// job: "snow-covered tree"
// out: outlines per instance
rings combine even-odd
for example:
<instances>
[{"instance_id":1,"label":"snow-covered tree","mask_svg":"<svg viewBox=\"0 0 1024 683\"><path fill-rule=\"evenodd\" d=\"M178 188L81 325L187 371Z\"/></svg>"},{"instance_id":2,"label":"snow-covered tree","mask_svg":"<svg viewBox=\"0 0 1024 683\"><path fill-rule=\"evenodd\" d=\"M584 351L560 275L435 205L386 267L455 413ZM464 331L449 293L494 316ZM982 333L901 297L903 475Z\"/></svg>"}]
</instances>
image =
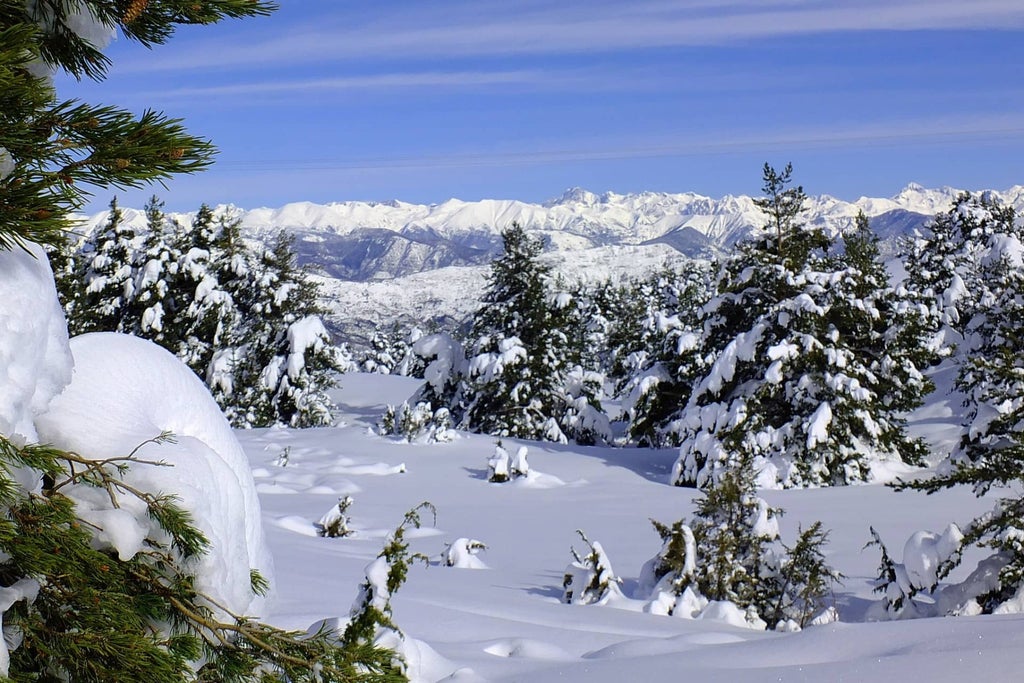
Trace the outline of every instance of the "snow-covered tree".
<instances>
[{"instance_id":1,"label":"snow-covered tree","mask_svg":"<svg viewBox=\"0 0 1024 683\"><path fill-rule=\"evenodd\" d=\"M527 235L522 227L515 224L503 232L504 252L492 265L487 290L482 298L482 306L474 316L469 349L469 363L459 395L458 417L460 425L472 431L503 436L537 439L560 436L560 430L551 419L550 410L557 387L556 369L545 365L557 332L549 327L548 291L546 284L549 268L540 262L541 242Z\"/></svg>"},{"instance_id":2,"label":"snow-covered tree","mask_svg":"<svg viewBox=\"0 0 1024 683\"><path fill-rule=\"evenodd\" d=\"M401 342L401 338L396 339L397 328L387 333L378 325L374 330L370 340L370 346L361 364L361 371L382 374L391 374L404 354L404 350L396 342Z\"/></svg>"},{"instance_id":3,"label":"snow-covered tree","mask_svg":"<svg viewBox=\"0 0 1024 683\"><path fill-rule=\"evenodd\" d=\"M711 602L729 602L744 613L750 625L791 628L790 621L800 628L826 609L825 602L840 574L828 567L821 549L828 538L818 522L802 532L792 548L785 547L780 540L778 521L781 512L756 495L754 467L747 455L704 492L689 523L677 522L670 526L653 522L664 544L658 554L644 566L640 580L641 589L650 591L652 611L693 618Z\"/></svg>"},{"instance_id":4,"label":"snow-covered tree","mask_svg":"<svg viewBox=\"0 0 1024 683\"><path fill-rule=\"evenodd\" d=\"M681 445L671 481L678 485L706 486L732 467L740 456L750 456L762 486L828 486L869 480L877 463L917 462L923 453L921 444L905 436L902 413L919 404L930 385L918 367L930 347L912 305L898 296L885 280L876 250L864 224L851 236L847 253L836 256L833 243L819 230L799 223L798 214L804 196L800 188L786 188L790 169L780 175L766 166L763 206L769 208L769 230L738 247L736 254L723 263L716 294L702 309L702 336L689 336L687 345L706 368L694 384L678 423Z\"/></svg>"},{"instance_id":5,"label":"snow-covered tree","mask_svg":"<svg viewBox=\"0 0 1024 683\"><path fill-rule=\"evenodd\" d=\"M970 358L962 358L958 384L967 396L968 411L961 444L951 466L930 479L911 482L900 486L931 492L959 485L969 485L979 497L994 488L1006 490L1011 494L996 501L992 510L973 520L943 544L938 561L920 552L905 553L902 566L891 560L882 545L881 590L885 592L887 612L896 615L923 613L922 607L913 600L917 593L928 593L932 607L924 613L953 614L1024 612L1024 497L1019 493L1024 482L1024 361L1021 356L1024 303L1024 276L1021 259L1024 252L1018 239L1006 235L998 248L991 248L979 272L985 280L986 296L977 302L976 313L966 328L976 346ZM989 552L963 582L940 585L961 562L964 550L973 546ZM903 576L919 565L931 568L916 581Z\"/></svg>"},{"instance_id":6,"label":"snow-covered tree","mask_svg":"<svg viewBox=\"0 0 1024 683\"><path fill-rule=\"evenodd\" d=\"M479 540L462 537L450 543L442 554L441 559L443 566L466 569L480 569L487 567L478 556L480 552L487 549L486 545Z\"/></svg>"},{"instance_id":7,"label":"snow-covered tree","mask_svg":"<svg viewBox=\"0 0 1024 683\"><path fill-rule=\"evenodd\" d=\"M638 330L637 347L626 356L623 367L627 374L622 380L619 392L623 397L623 411L630 437L641 445L661 446L670 445L678 446L678 419L687 402L693 385L706 368L701 343L700 310L709 298L709 273L706 264L695 261L679 272L665 270L648 282L635 285L639 300L643 300L642 291L654 291L658 295L647 299L642 319L630 321Z\"/></svg>"},{"instance_id":8,"label":"snow-covered tree","mask_svg":"<svg viewBox=\"0 0 1024 683\"><path fill-rule=\"evenodd\" d=\"M335 344L323 323L324 308L319 300L319 290L305 271L296 264L291 237L281 232L273 243L249 269L249 297L243 309L246 322L232 367L240 396L234 403L239 406L237 422L262 425L278 422L297 427L330 425L333 403L326 392L337 383L337 376L351 367L351 358L345 347Z\"/></svg>"},{"instance_id":9,"label":"snow-covered tree","mask_svg":"<svg viewBox=\"0 0 1024 683\"><path fill-rule=\"evenodd\" d=\"M445 442L455 438L453 417L448 406L454 405L467 364L462 345L445 332L416 338L410 349L411 363L423 368L424 383L415 394L399 406L388 406L379 423L380 434L401 436L408 441Z\"/></svg>"},{"instance_id":10,"label":"snow-covered tree","mask_svg":"<svg viewBox=\"0 0 1024 683\"><path fill-rule=\"evenodd\" d=\"M918 302L929 309L935 321L934 329L937 333L954 332L950 342L959 343L979 306L989 295L988 285L980 270L989 253L1010 238L1020 242L1024 237L1024 227L1017 218L1013 207L1005 206L991 193L965 193L958 195L949 209L939 214L912 238L904 244L903 253L907 275L907 287Z\"/></svg>"},{"instance_id":11,"label":"snow-covered tree","mask_svg":"<svg viewBox=\"0 0 1024 683\"><path fill-rule=\"evenodd\" d=\"M980 272L986 284L987 295L978 305L978 311L967 326L970 353L959 355L959 371L956 383L965 396L966 415L962 438L953 459L976 462L988 457L990 452L1010 446L1024 430L1024 357L1021 352L1024 346L1024 248L1018 240L1008 236L1000 247L991 251Z\"/></svg>"},{"instance_id":12,"label":"snow-covered tree","mask_svg":"<svg viewBox=\"0 0 1024 683\"><path fill-rule=\"evenodd\" d=\"M152 340L167 347L174 344L163 344L165 337L163 326L165 318L172 321L177 313L174 307L183 305L182 297L175 297L168 287L168 278L172 268L176 269L181 257L170 252L171 241L168 235L173 228L163 210L164 203L154 194L144 207L147 223L137 262L138 268L135 278L135 296L130 303L124 327L126 332ZM74 318L76 313L70 310L69 319Z\"/></svg>"},{"instance_id":13,"label":"snow-covered tree","mask_svg":"<svg viewBox=\"0 0 1024 683\"><path fill-rule=\"evenodd\" d=\"M108 218L105 224L90 240L91 250L83 254L82 291L75 294L75 316L69 321L69 330L73 335L96 331L126 331L124 324L125 314L135 296L135 271L137 264L138 241L134 229L126 222L115 197L110 201Z\"/></svg>"},{"instance_id":14,"label":"snow-covered tree","mask_svg":"<svg viewBox=\"0 0 1024 683\"><path fill-rule=\"evenodd\" d=\"M487 481L494 483L503 483L509 481L512 477L510 456L500 440L496 444L493 454L489 457L488 462Z\"/></svg>"},{"instance_id":15,"label":"snow-covered tree","mask_svg":"<svg viewBox=\"0 0 1024 683\"><path fill-rule=\"evenodd\" d=\"M469 358L454 396L451 410L461 428L494 435L565 442L568 438L591 440L604 436L602 424L592 413L600 412L599 398L594 392L596 382L576 381L569 387L565 376L578 365L582 347L573 336L581 330L570 295L564 291L552 291L548 284L549 268L539 260L542 245L516 223L503 232L504 250L502 256L494 260L481 307L474 316L468 349Z\"/></svg>"},{"instance_id":16,"label":"snow-covered tree","mask_svg":"<svg viewBox=\"0 0 1024 683\"><path fill-rule=\"evenodd\" d=\"M407 513L402 523L389 535L381 552L364 570L365 579L360 587L359 593L350 610L350 619L341 636L340 643L344 649L358 652L362 649L379 650L379 643L388 643L390 648L400 652L404 641L404 636L392 620L391 597L405 581L411 565L418 560L429 564L429 559L424 554L411 552L405 534L408 529L420 529L422 522L420 512L426 510L436 517L436 510L430 503L424 502ZM367 673L386 674L399 674L398 680L404 680L404 662L400 659L388 663L388 667Z\"/></svg>"},{"instance_id":17,"label":"snow-covered tree","mask_svg":"<svg viewBox=\"0 0 1024 683\"><path fill-rule=\"evenodd\" d=\"M228 288L235 263L230 223L219 219L207 204L203 204L195 215L189 232L191 243L178 267L178 277L184 281L177 286L192 294L176 322L180 332L176 354L201 377L209 377L211 362L218 351L236 346L238 342L236 331L241 323L242 313Z\"/></svg>"},{"instance_id":18,"label":"snow-covered tree","mask_svg":"<svg viewBox=\"0 0 1024 683\"><path fill-rule=\"evenodd\" d=\"M355 532L348 526L351 522L347 512L354 502L351 496L346 495L340 498L314 525L319 536L330 538L342 538L350 536Z\"/></svg>"}]
</instances>

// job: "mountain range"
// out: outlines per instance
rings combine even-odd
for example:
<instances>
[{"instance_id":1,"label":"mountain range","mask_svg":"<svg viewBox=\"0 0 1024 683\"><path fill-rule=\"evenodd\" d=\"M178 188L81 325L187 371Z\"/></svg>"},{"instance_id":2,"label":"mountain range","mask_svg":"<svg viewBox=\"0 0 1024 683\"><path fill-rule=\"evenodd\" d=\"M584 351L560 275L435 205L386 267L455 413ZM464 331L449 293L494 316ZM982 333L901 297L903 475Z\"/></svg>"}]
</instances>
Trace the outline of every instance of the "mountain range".
<instances>
[{"instance_id":1,"label":"mountain range","mask_svg":"<svg viewBox=\"0 0 1024 683\"><path fill-rule=\"evenodd\" d=\"M765 222L752 196L728 195L716 199L693 193L675 193L597 194L574 187L542 205L513 200L450 201L427 205L397 201L381 202L291 203L282 207L245 210L227 206L216 207L239 216L245 238L264 241L281 229L295 234L299 260L312 266L319 272L334 310L333 325L357 343L373 325L407 319L459 320L474 310L483 287L487 265L501 249L501 231L515 221L544 241L548 260L568 278L590 280L634 275L683 258L708 258L724 253ZM912 183L891 198L861 198L851 202L826 195L808 197L803 218L833 234L848 228L861 210L868 216L871 226L890 248L895 238L907 234L950 205L961 190L948 187L932 189ZM993 193L1003 202L1024 211L1024 185ZM123 209L126 220L142 229L146 222L141 210ZM107 221L108 211L84 218L86 232ZM171 214L171 218L187 224L194 214Z\"/></svg>"}]
</instances>

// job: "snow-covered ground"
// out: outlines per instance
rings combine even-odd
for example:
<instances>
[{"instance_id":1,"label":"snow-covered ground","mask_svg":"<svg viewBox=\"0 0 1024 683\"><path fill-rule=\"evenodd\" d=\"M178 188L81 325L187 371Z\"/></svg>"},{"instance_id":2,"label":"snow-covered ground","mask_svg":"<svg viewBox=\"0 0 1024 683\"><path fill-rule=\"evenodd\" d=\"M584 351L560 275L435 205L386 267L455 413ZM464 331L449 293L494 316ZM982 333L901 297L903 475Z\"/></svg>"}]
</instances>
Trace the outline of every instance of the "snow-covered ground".
<instances>
[{"instance_id":1,"label":"snow-covered ground","mask_svg":"<svg viewBox=\"0 0 1024 683\"><path fill-rule=\"evenodd\" d=\"M758 632L710 620L689 620L643 613L643 601L624 599L602 606L561 604L562 580L579 529L603 546L623 583L623 594L631 598L642 565L661 545L648 519L670 522L690 514L695 491L666 484L676 454L673 450L621 449L506 442L509 453L526 444L532 476L502 485L486 482L487 462L495 447L492 437L465 435L449 444L407 444L373 434L370 428L387 405L411 396L418 381L400 377L349 374L336 394L341 411L339 427L311 430L268 429L236 432L252 464L279 585L270 620L282 626L304 629L321 618L346 616L367 565L406 511L427 499L438 508L436 524L412 533L412 549L432 557L429 566L417 565L394 600L395 620L408 636L416 680L501 680L618 682L628 680L761 681L1020 680L1024 659L1024 615L946 618L893 622L866 622L879 555L876 548L863 549L874 525L898 560L905 540L920 528L940 531L950 522L965 522L991 505L963 489L928 495L873 486L763 492L770 504L784 507L782 537L793 538L797 527L820 519L830 531L829 562L846 576L835 597L841 621L795 633ZM916 415L912 431L930 438L939 450L950 448L958 401L939 398ZM343 495L351 495L352 538L318 538L314 525ZM478 557L486 569L447 568L439 559L447 544L461 538L477 539L488 546Z\"/></svg>"}]
</instances>

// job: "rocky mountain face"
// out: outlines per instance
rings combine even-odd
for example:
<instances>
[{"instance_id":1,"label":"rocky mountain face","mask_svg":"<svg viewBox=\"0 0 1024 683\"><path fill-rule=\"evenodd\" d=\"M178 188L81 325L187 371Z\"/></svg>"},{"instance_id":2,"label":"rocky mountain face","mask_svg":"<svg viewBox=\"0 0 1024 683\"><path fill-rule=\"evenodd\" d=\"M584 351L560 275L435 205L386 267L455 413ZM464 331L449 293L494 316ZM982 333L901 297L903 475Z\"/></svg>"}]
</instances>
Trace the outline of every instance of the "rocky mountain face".
<instances>
[{"instance_id":1,"label":"rocky mountain face","mask_svg":"<svg viewBox=\"0 0 1024 683\"><path fill-rule=\"evenodd\" d=\"M728 195L717 199L691 193L596 194L574 187L555 199L539 205L513 200L449 201L427 206L400 202L342 202L320 205L300 201L277 209L263 208L246 211L231 207L217 207L238 214L246 238L263 241L281 229L295 234L299 260L319 270L336 306L336 325L357 339L371 324L424 315L429 319L458 319L466 307L474 307L488 264L501 247L500 231L515 221L544 240L553 265L570 277L592 280L634 274L680 258L709 258L725 252L765 222L752 197ZM804 219L834 234L847 228L862 210L875 230L891 248L895 240L927 222L934 214L947 208L960 190L950 188L928 189L912 183L891 198L863 198L850 202L824 195L809 198ZM1024 185L996 193L1003 201L1024 211ZM84 219L87 231L107 221L106 211ZM127 209L125 218L141 229L146 223L141 212ZM190 222L192 214L171 214L176 221Z\"/></svg>"}]
</instances>

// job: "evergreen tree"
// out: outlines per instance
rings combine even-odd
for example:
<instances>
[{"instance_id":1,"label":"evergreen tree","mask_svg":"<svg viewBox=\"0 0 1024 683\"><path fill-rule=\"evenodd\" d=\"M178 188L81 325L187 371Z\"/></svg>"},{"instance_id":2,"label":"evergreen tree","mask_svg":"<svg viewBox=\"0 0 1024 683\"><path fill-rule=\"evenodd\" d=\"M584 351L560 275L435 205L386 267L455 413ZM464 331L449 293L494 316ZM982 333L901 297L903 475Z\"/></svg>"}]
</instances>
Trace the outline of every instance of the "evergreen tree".
<instances>
[{"instance_id":1,"label":"evergreen tree","mask_svg":"<svg viewBox=\"0 0 1024 683\"><path fill-rule=\"evenodd\" d=\"M542 246L539 240L529 237L520 225L514 224L503 232L504 252L492 265L487 290L473 320L468 364L452 399L451 410L461 428L494 435L565 442L569 437L589 441L603 436L606 431L602 423L596 381L567 382L567 375L577 367L582 345L571 340L580 327L570 296L564 292L551 293L548 282L550 268L538 261Z\"/></svg>"},{"instance_id":2,"label":"evergreen tree","mask_svg":"<svg viewBox=\"0 0 1024 683\"><path fill-rule=\"evenodd\" d=\"M1004 206L990 193L965 193L959 194L949 209L939 214L920 232L903 246L905 266L908 274L907 287L915 299L930 312L935 332L953 332L952 343L959 343L980 304L990 296L987 282L979 270L989 253L1010 238L1020 242L1024 237L1024 228L1017 219L1013 207Z\"/></svg>"},{"instance_id":3,"label":"evergreen tree","mask_svg":"<svg viewBox=\"0 0 1024 683\"><path fill-rule=\"evenodd\" d=\"M271 247L263 251L258 261L248 267L248 278L237 280L246 290L236 292L236 301L247 326L236 334L240 342L231 353L227 371L231 373L232 396L225 399L229 419L241 426L260 426L281 423L296 427L323 426L331 423L333 404L326 391L337 384L336 376L345 371L351 362L343 348L334 344L322 321L325 311L319 301L319 291L306 272L296 264L292 237L281 231L276 237ZM240 266L235 266L235 273L244 269Z\"/></svg>"},{"instance_id":4,"label":"evergreen tree","mask_svg":"<svg viewBox=\"0 0 1024 683\"><path fill-rule=\"evenodd\" d=\"M966 327L971 354L960 355L956 386L965 396L966 415L960 444L954 455L954 461L981 462L992 452L1010 447L1024 430L1024 358L1021 354L1024 344L1024 266L1021 261L1024 251L1019 240L1012 239L1003 244L1001 249L992 249L979 271L986 288L986 296L979 304L977 313Z\"/></svg>"},{"instance_id":5,"label":"evergreen tree","mask_svg":"<svg viewBox=\"0 0 1024 683\"><path fill-rule=\"evenodd\" d=\"M747 621L753 625L783 628L802 627L825 609L827 596L841 575L827 566L821 549L828 539L818 522L802 532L792 549L782 545L777 521L782 512L756 495L754 466L749 456L744 456L705 491L690 522L685 525L681 520L670 526L657 522L653 523L663 542L662 551L644 566L640 581L641 587L650 591L656 610L671 614L679 610L689 610L692 618L711 601L728 601L745 612Z\"/></svg>"},{"instance_id":6,"label":"evergreen tree","mask_svg":"<svg viewBox=\"0 0 1024 683\"><path fill-rule=\"evenodd\" d=\"M863 220L850 238L848 252L835 256L832 242L820 230L801 225L795 212L803 200L802 189L782 189L789 176L766 169L763 206L768 207L771 230L738 247L737 254L724 263L717 285L718 293L702 310L702 347L693 349L706 368L694 385L679 421L682 446L671 480L678 485L706 486L748 454L764 486L826 486L868 480L875 461L918 462L924 447L904 434L903 412L918 405L930 385L917 366L928 357L928 344L912 306L899 298L886 282L876 247Z\"/></svg>"},{"instance_id":7,"label":"evergreen tree","mask_svg":"<svg viewBox=\"0 0 1024 683\"><path fill-rule=\"evenodd\" d=\"M76 299L76 314L69 326L70 334L79 334L96 331L125 331L124 317L135 297L135 272L138 246L134 229L125 220L116 198L111 199L107 223L89 240L93 250L85 255L84 272L84 289Z\"/></svg>"},{"instance_id":8,"label":"evergreen tree","mask_svg":"<svg viewBox=\"0 0 1024 683\"><path fill-rule=\"evenodd\" d=\"M180 306L182 302L176 302L169 289L167 280L171 267L176 267L178 260L171 252L168 220L163 210L164 203L154 194L144 207L147 223L147 228L142 243L135 286L136 296L131 304L125 328L132 335L143 337L164 345L165 338L163 326L165 319L174 320L176 306ZM74 318L74 312L68 312L68 319Z\"/></svg>"},{"instance_id":9,"label":"evergreen tree","mask_svg":"<svg viewBox=\"0 0 1024 683\"><path fill-rule=\"evenodd\" d=\"M231 250L231 238L225 234L226 223L217 219L210 206L203 204L194 218L189 232L192 246L185 252L178 268L179 287L192 295L182 312L181 336L176 353L198 375L208 381L211 362L219 350L230 349L238 344L235 332L240 322L241 314L227 287L228 276L234 265L234 255Z\"/></svg>"},{"instance_id":10,"label":"evergreen tree","mask_svg":"<svg viewBox=\"0 0 1024 683\"><path fill-rule=\"evenodd\" d=\"M990 511L977 517L961 530L953 524L943 535L938 562L916 560L913 565L930 567L930 575L923 577L909 577L905 565L898 565L891 559L877 534L873 529L874 544L880 546L882 555L878 590L884 594L886 612L892 616L926 611L943 615L1018 612L1024 591L1024 497L1021 493L1024 474L1024 408L1019 400L992 422L1000 428L969 443L967 453L975 459L960 459L948 470L931 478L900 484L898 488L910 488L931 493L956 486L969 485L979 497L994 489L1008 490L1011 495L998 499ZM1022 373L1018 345L1015 359L1006 364L1006 355L989 365L979 362L976 371L992 373L994 382L1010 380L1019 391ZM979 549L986 553L964 580L944 587L940 586L941 580L949 577L962 563L964 552L972 547ZM929 607L924 608L913 599L919 593L929 593ZM1019 322L1013 325L1014 334L1019 332Z\"/></svg>"},{"instance_id":11,"label":"evergreen tree","mask_svg":"<svg viewBox=\"0 0 1024 683\"><path fill-rule=\"evenodd\" d=\"M701 262L692 262L681 272L665 270L647 283L635 285L637 292L652 289L659 294L647 304L643 319L631 322L641 331L636 342L640 347L626 357L629 374L620 388L630 437L640 444L658 447L668 445L678 446L678 421L694 383L705 368L701 349L700 310L709 298L709 272Z\"/></svg>"},{"instance_id":12,"label":"evergreen tree","mask_svg":"<svg viewBox=\"0 0 1024 683\"><path fill-rule=\"evenodd\" d=\"M92 24L95 29L119 29L126 38L150 46L164 43L180 24L211 24L224 18L266 14L273 5L257 0L151 0L146 3L128 3L112 0L78 0L74 2L3 0L0 10L0 161L0 204L5 207L0 218L0 248L10 248L28 241L56 244L75 223L72 213L82 207L87 197L86 187L139 187L147 183L170 178L173 174L200 170L210 163L214 147L207 141L187 134L178 121L149 110L138 117L118 108L57 99L50 72L59 70L77 78L103 80L110 62L91 36L80 35L83 25Z\"/></svg>"},{"instance_id":13,"label":"evergreen tree","mask_svg":"<svg viewBox=\"0 0 1024 683\"><path fill-rule=\"evenodd\" d=\"M0 434L0 504L5 512L0 531L0 575L10 604L4 612L4 628L20 633L2 672L6 680L72 680L87 683L182 683L195 680L240 683L255 681L280 682L406 681L395 652L374 644L374 636L381 627L391 627L389 599L406 575L389 576L387 595L353 612L352 627L341 633L290 633L243 616L229 613L195 588L194 561L206 552L210 544L170 495L145 493L124 484L124 468L151 466L126 456L99 462L46 446L18 446ZM94 487L120 509L146 509L154 524L134 557L123 561L110 543L94 536L95 519L78 511L74 491L81 486ZM12 468L33 467L49 485L28 496L12 477ZM394 566L407 566L409 557L393 543L385 548ZM268 585L254 573L253 588L261 593ZM8 655L8 644L0 642L0 651Z\"/></svg>"},{"instance_id":14,"label":"evergreen tree","mask_svg":"<svg viewBox=\"0 0 1024 683\"><path fill-rule=\"evenodd\" d=\"M209 545L170 496L133 490L119 478L131 456L96 463L56 449L18 443L0 434L0 582L5 588L4 623L6 637L0 643L3 678L18 681L71 680L82 683L217 681L228 682L399 681L405 678L393 652L372 644L376 628L390 607L377 605L353 614L354 628L335 639L329 634L292 634L213 607L196 589L192 563ZM256 0L40 1L0 0L0 206L0 248L9 249L35 241L57 246L85 199L84 185L132 187L206 166L213 151L209 142L187 135L178 123L150 110L137 117L119 109L71 102L58 103L47 69L102 80L109 62L83 27L120 29L127 38L149 45L163 43L179 24L211 24L223 18L267 14L274 5ZM132 507L146 509L153 526L133 558L125 560L102 542L94 523L84 520L68 490L75 487L94 487L117 508L119 498L133 498ZM405 573L389 573L388 589L393 593ZM254 574L253 589L264 590L267 584ZM43 481L29 490L18 482ZM401 548L390 552L401 565Z\"/></svg>"},{"instance_id":15,"label":"evergreen tree","mask_svg":"<svg viewBox=\"0 0 1024 683\"><path fill-rule=\"evenodd\" d=\"M589 539L582 530L576 531L589 550L585 555L581 555L572 547L571 551L574 561L565 569L563 580L563 602L576 605L598 604L615 597L623 597L619 586L622 581L614 572L609 559L600 543Z\"/></svg>"}]
</instances>

